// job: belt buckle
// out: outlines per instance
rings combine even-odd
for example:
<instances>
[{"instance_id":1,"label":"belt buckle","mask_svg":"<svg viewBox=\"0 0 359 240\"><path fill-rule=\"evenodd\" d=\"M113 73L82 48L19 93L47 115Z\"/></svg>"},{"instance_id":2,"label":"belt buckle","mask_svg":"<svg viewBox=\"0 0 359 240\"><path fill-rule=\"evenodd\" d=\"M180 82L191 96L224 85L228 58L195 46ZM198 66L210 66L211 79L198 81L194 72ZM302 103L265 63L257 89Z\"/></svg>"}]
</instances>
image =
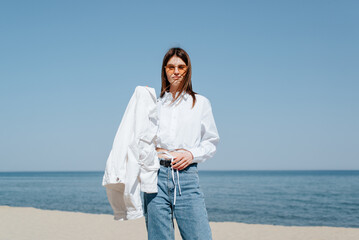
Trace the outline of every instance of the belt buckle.
<instances>
[{"instance_id":1,"label":"belt buckle","mask_svg":"<svg viewBox=\"0 0 359 240\"><path fill-rule=\"evenodd\" d=\"M161 160L160 161L160 165L162 165L166 167L170 167L171 165L171 161L169 160L163 159Z\"/></svg>"},{"instance_id":2,"label":"belt buckle","mask_svg":"<svg viewBox=\"0 0 359 240\"><path fill-rule=\"evenodd\" d=\"M169 160L165 160L165 165L166 167L170 167L171 165L171 161Z\"/></svg>"}]
</instances>

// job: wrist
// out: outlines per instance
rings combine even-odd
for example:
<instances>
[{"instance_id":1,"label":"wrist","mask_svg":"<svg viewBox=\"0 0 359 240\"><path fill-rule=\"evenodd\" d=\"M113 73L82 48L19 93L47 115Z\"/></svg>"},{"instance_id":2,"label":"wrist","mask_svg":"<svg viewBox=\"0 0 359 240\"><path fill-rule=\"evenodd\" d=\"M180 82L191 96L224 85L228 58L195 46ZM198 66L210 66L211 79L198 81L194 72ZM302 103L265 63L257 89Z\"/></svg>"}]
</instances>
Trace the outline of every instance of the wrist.
<instances>
[{"instance_id":1,"label":"wrist","mask_svg":"<svg viewBox=\"0 0 359 240\"><path fill-rule=\"evenodd\" d=\"M190 157L190 161L192 162L194 158L194 157L191 151L190 151L186 149L182 149L186 151L186 154L187 152Z\"/></svg>"},{"instance_id":2,"label":"wrist","mask_svg":"<svg viewBox=\"0 0 359 240\"><path fill-rule=\"evenodd\" d=\"M190 155L191 157L191 161L193 161L194 157L192 153L192 152L187 150L187 151Z\"/></svg>"}]
</instances>

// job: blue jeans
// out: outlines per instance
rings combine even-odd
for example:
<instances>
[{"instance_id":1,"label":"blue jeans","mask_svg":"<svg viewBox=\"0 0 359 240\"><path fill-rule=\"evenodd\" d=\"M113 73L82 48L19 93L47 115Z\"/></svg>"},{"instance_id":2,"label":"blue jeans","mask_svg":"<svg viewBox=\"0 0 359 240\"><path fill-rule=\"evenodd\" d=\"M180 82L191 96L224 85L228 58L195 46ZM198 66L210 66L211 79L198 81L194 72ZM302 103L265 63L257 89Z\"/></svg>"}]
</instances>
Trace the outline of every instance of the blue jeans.
<instances>
[{"instance_id":1,"label":"blue jeans","mask_svg":"<svg viewBox=\"0 0 359 240\"><path fill-rule=\"evenodd\" d=\"M183 240L211 240L212 236L204 200L204 196L199 186L199 180L197 166L197 162L178 172L181 192L180 194L176 172L174 178L176 185L176 201L174 206L174 191L175 187L172 176L171 167L160 166L158 173L158 193L144 193L144 212L149 240L174 240L174 232L173 215L175 218Z\"/></svg>"}]
</instances>

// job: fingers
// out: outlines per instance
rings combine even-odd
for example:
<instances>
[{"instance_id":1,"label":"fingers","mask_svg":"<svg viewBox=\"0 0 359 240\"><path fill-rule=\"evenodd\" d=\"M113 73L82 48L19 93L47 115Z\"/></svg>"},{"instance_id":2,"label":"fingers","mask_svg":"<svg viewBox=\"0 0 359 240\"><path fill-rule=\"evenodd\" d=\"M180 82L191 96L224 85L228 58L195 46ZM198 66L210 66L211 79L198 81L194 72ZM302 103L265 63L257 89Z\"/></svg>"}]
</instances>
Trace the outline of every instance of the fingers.
<instances>
[{"instance_id":1,"label":"fingers","mask_svg":"<svg viewBox=\"0 0 359 240\"><path fill-rule=\"evenodd\" d=\"M182 163L182 157L181 159L177 159L172 162L172 167L175 169L177 169L179 165L180 166Z\"/></svg>"},{"instance_id":2,"label":"fingers","mask_svg":"<svg viewBox=\"0 0 359 240\"><path fill-rule=\"evenodd\" d=\"M185 162L179 166L178 167L177 169L180 170L182 170L186 168L189 164L189 162L187 161Z\"/></svg>"},{"instance_id":3,"label":"fingers","mask_svg":"<svg viewBox=\"0 0 359 240\"><path fill-rule=\"evenodd\" d=\"M188 166L192 161L193 158L191 153L187 152L183 153L182 152L180 153L173 153L174 160L172 162L172 167L173 169L182 170Z\"/></svg>"},{"instance_id":4,"label":"fingers","mask_svg":"<svg viewBox=\"0 0 359 240\"><path fill-rule=\"evenodd\" d=\"M173 165L179 162L184 158L182 157L177 157L172 161L172 165Z\"/></svg>"},{"instance_id":5,"label":"fingers","mask_svg":"<svg viewBox=\"0 0 359 240\"><path fill-rule=\"evenodd\" d=\"M185 159L182 159L184 160L178 162L174 165L171 166L175 169L181 170L185 168L189 165L189 160Z\"/></svg>"}]
</instances>

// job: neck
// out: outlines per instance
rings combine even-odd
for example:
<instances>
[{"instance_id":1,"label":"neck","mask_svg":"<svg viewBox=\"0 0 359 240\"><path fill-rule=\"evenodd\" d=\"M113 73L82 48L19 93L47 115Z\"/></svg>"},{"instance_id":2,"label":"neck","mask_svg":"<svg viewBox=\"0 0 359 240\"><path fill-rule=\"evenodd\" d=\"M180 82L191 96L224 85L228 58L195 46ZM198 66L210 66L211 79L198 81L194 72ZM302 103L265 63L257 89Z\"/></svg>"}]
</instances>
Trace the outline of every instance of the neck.
<instances>
[{"instance_id":1,"label":"neck","mask_svg":"<svg viewBox=\"0 0 359 240\"><path fill-rule=\"evenodd\" d=\"M171 84L170 91L172 94L173 98L174 98L178 89L178 87L176 86L172 86Z\"/></svg>"}]
</instances>

